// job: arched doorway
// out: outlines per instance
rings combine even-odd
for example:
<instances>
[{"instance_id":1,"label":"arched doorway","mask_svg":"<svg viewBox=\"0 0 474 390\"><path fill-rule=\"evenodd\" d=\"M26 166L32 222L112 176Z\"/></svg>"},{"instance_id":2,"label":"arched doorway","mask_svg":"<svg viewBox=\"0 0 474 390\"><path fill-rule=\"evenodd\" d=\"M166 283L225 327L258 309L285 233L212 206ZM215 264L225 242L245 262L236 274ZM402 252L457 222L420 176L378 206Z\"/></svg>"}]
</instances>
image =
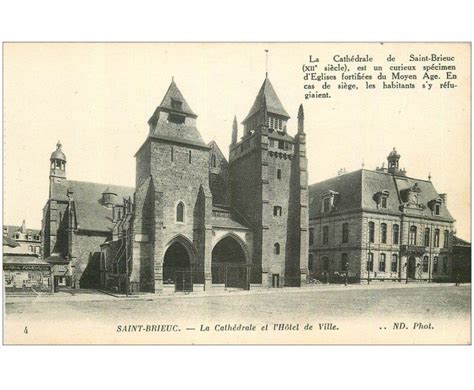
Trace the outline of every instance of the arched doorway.
<instances>
[{"instance_id":1,"label":"arched doorway","mask_svg":"<svg viewBox=\"0 0 474 390\"><path fill-rule=\"evenodd\" d=\"M249 290L249 280L250 266L247 264L245 252L240 243L233 236L227 236L218 242L213 249L212 254L212 284L223 284L227 288L239 288Z\"/></svg>"},{"instance_id":2,"label":"arched doorway","mask_svg":"<svg viewBox=\"0 0 474 390\"><path fill-rule=\"evenodd\" d=\"M193 282L192 277L191 261L189 253L185 246L180 242L174 242L167 250L165 253L163 265L163 284L175 284L175 291L192 291Z\"/></svg>"},{"instance_id":3,"label":"arched doorway","mask_svg":"<svg viewBox=\"0 0 474 390\"><path fill-rule=\"evenodd\" d=\"M409 278L416 279L416 259L414 256L410 256L408 262L408 276Z\"/></svg>"}]
</instances>

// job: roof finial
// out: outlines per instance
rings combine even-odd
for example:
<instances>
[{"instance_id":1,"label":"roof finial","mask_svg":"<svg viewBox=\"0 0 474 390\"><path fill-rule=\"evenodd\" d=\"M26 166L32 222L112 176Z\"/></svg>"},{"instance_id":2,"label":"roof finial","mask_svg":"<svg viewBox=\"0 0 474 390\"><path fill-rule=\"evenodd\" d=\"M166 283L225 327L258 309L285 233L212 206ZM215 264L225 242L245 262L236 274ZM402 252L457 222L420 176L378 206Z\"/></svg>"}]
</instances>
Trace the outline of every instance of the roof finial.
<instances>
[{"instance_id":1,"label":"roof finial","mask_svg":"<svg viewBox=\"0 0 474 390\"><path fill-rule=\"evenodd\" d=\"M60 140L58 140L57 145L56 145L58 150L61 149L62 145Z\"/></svg>"},{"instance_id":2,"label":"roof finial","mask_svg":"<svg viewBox=\"0 0 474 390\"><path fill-rule=\"evenodd\" d=\"M428 176L428 180L431 181L431 172L429 172Z\"/></svg>"},{"instance_id":3,"label":"roof finial","mask_svg":"<svg viewBox=\"0 0 474 390\"><path fill-rule=\"evenodd\" d=\"M268 78L268 54L269 50L267 49L265 49L266 57L266 73L265 78Z\"/></svg>"},{"instance_id":4,"label":"roof finial","mask_svg":"<svg viewBox=\"0 0 474 390\"><path fill-rule=\"evenodd\" d=\"M174 82L174 75L172 75L172 82Z\"/></svg>"},{"instance_id":5,"label":"roof finial","mask_svg":"<svg viewBox=\"0 0 474 390\"><path fill-rule=\"evenodd\" d=\"M361 165L362 167L363 170L365 166L365 161L363 157Z\"/></svg>"}]
</instances>

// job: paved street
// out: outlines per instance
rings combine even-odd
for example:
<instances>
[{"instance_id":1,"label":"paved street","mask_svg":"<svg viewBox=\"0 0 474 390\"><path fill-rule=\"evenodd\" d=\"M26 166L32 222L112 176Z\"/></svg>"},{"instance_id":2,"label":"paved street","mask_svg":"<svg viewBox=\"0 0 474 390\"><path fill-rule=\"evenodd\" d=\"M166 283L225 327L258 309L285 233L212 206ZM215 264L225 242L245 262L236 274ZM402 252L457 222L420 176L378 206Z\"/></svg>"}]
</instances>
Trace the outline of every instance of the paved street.
<instances>
[{"instance_id":1,"label":"paved street","mask_svg":"<svg viewBox=\"0 0 474 390\"><path fill-rule=\"evenodd\" d=\"M323 286L310 289L285 289L257 292L229 292L217 295L199 296L177 296L163 297L151 296L131 299L117 298L101 294L93 294L86 299L69 301L64 299L51 300L43 302L29 298L6 303L6 311L7 333L13 329L17 331L24 326L44 328L46 323L51 331L56 328L61 330L72 329L78 325L82 328L91 326L95 328L104 327L115 330L118 324L177 324L181 327L198 328L203 324L232 323L302 323L338 322L350 327L369 321L380 323L385 326L386 321L417 321L464 324L462 329L468 327L470 319L470 286L433 285L385 286Z\"/></svg>"}]
</instances>

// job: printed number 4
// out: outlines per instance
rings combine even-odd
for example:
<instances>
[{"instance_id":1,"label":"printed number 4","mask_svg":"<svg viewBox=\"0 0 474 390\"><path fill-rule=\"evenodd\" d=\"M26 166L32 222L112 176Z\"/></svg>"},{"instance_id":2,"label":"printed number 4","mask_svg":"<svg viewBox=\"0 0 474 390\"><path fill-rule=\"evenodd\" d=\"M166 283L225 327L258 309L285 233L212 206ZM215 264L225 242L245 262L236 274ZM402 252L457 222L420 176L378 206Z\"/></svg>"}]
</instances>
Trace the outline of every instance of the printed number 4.
<instances>
[{"instance_id":1,"label":"printed number 4","mask_svg":"<svg viewBox=\"0 0 474 390\"><path fill-rule=\"evenodd\" d=\"M25 334L28 334L28 330L27 326L25 326L24 331Z\"/></svg>"}]
</instances>

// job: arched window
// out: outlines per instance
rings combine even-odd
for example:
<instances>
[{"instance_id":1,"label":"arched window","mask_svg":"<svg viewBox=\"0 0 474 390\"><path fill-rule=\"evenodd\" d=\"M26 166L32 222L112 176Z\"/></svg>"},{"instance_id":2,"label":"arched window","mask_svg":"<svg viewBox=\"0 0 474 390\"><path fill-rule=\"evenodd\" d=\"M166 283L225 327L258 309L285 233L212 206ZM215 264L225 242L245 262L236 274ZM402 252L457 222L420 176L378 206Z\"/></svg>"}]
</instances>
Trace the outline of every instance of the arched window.
<instances>
[{"instance_id":1,"label":"arched window","mask_svg":"<svg viewBox=\"0 0 474 390\"><path fill-rule=\"evenodd\" d=\"M382 243L386 243L387 241L387 225L384 223L382 223L381 226L381 241Z\"/></svg>"},{"instance_id":2,"label":"arched window","mask_svg":"<svg viewBox=\"0 0 474 390\"><path fill-rule=\"evenodd\" d=\"M188 161L190 165L192 162L192 152L193 151L189 150L188 155Z\"/></svg>"},{"instance_id":3,"label":"arched window","mask_svg":"<svg viewBox=\"0 0 474 390\"><path fill-rule=\"evenodd\" d=\"M179 202L176 208L176 221L179 222L184 222L184 212L185 207L183 202Z\"/></svg>"},{"instance_id":4,"label":"arched window","mask_svg":"<svg viewBox=\"0 0 474 390\"><path fill-rule=\"evenodd\" d=\"M211 164L214 169L216 166L216 155L214 154L212 154L211 159Z\"/></svg>"},{"instance_id":5,"label":"arched window","mask_svg":"<svg viewBox=\"0 0 474 390\"><path fill-rule=\"evenodd\" d=\"M281 179L282 175L282 173L281 169L277 169L277 179Z\"/></svg>"},{"instance_id":6,"label":"arched window","mask_svg":"<svg viewBox=\"0 0 474 390\"><path fill-rule=\"evenodd\" d=\"M417 227L413 225L413 226L410 227L409 236L409 244L412 245L416 245L417 241Z\"/></svg>"},{"instance_id":7,"label":"arched window","mask_svg":"<svg viewBox=\"0 0 474 390\"><path fill-rule=\"evenodd\" d=\"M398 258L397 254L393 254L392 257L391 268L391 272L397 272L398 264Z\"/></svg>"},{"instance_id":8,"label":"arched window","mask_svg":"<svg viewBox=\"0 0 474 390\"><path fill-rule=\"evenodd\" d=\"M399 243L399 226L398 224L394 224L393 227L393 244L398 245Z\"/></svg>"},{"instance_id":9,"label":"arched window","mask_svg":"<svg viewBox=\"0 0 474 390\"><path fill-rule=\"evenodd\" d=\"M280 245L279 243L275 243L274 246L274 254L279 255L280 253Z\"/></svg>"},{"instance_id":10,"label":"arched window","mask_svg":"<svg viewBox=\"0 0 474 390\"><path fill-rule=\"evenodd\" d=\"M170 158L173 163L174 160L174 148L172 145L170 148Z\"/></svg>"},{"instance_id":11,"label":"arched window","mask_svg":"<svg viewBox=\"0 0 474 390\"><path fill-rule=\"evenodd\" d=\"M385 272L386 268L386 257L385 253L381 253L379 259L379 272Z\"/></svg>"}]
</instances>

